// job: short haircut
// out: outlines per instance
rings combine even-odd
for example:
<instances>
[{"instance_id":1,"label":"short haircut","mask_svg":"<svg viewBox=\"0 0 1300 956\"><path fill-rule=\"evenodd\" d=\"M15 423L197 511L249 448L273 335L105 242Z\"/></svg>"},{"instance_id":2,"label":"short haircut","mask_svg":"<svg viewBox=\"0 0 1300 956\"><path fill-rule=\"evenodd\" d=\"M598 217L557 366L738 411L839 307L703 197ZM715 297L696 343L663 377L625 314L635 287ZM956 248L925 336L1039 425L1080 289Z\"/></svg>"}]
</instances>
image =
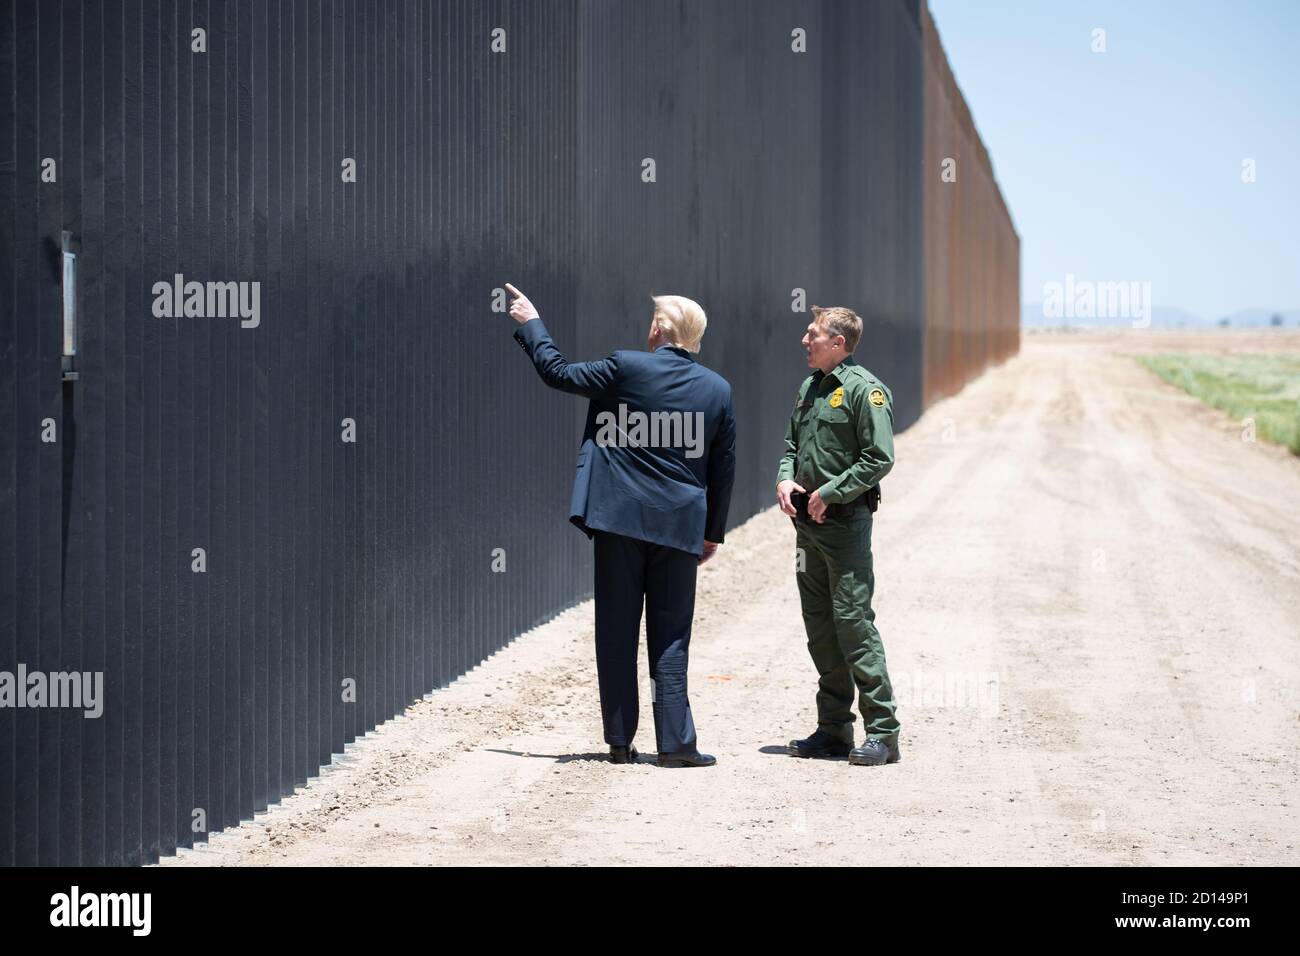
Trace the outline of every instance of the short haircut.
<instances>
[{"instance_id":1,"label":"short haircut","mask_svg":"<svg viewBox=\"0 0 1300 956\"><path fill-rule=\"evenodd\" d=\"M863 327L861 318L850 309L843 307L830 307L824 308L814 305L812 310L816 321L821 321L831 336L842 335L845 341L845 352L853 353L861 338Z\"/></svg>"},{"instance_id":2,"label":"short haircut","mask_svg":"<svg viewBox=\"0 0 1300 956\"><path fill-rule=\"evenodd\" d=\"M688 298L676 295L652 296L655 305L654 312L654 320L674 344L691 352L699 352L701 339L706 330L707 320L705 312L698 303Z\"/></svg>"}]
</instances>

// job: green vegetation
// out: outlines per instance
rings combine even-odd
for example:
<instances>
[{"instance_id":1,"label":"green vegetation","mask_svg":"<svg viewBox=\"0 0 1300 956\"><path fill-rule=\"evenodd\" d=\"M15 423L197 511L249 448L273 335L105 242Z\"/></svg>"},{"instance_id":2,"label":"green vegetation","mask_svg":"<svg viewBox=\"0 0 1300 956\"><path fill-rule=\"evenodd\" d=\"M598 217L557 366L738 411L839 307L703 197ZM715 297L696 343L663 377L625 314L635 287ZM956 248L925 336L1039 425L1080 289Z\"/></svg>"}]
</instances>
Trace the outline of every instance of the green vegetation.
<instances>
[{"instance_id":1,"label":"green vegetation","mask_svg":"<svg viewBox=\"0 0 1300 956\"><path fill-rule=\"evenodd\" d=\"M1237 420L1254 419L1257 436L1286 446L1295 454L1300 455L1300 353L1251 354L1211 354L1179 353L1136 357L1140 362L1167 382L1179 387L1200 400L1227 413Z\"/></svg>"}]
</instances>

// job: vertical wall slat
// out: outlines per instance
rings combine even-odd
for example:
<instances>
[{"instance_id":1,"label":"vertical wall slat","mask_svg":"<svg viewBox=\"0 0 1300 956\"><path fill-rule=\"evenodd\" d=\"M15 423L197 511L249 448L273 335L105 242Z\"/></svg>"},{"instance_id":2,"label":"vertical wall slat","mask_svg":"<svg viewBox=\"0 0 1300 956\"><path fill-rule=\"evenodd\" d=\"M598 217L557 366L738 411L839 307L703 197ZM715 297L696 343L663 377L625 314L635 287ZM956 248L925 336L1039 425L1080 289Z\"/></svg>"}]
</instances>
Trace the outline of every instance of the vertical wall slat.
<instances>
[{"instance_id":1,"label":"vertical wall slat","mask_svg":"<svg viewBox=\"0 0 1300 956\"><path fill-rule=\"evenodd\" d=\"M185 572L178 529L178 516L180 495L180 459L176 392L179 387L176 325L157 324L157 447L159 534L155 565L158 575L158 721L159 855L173 855L180 840L179 723L179 653L182 641L180 630L180 575ZM145 110L156 113L152 121L152 144L146 148L146 177L156 176L158 208L147 216L150 266L155 280L167 282L174 273L177 210L176 127L175 6L158 0L146 4L143 21L147 77L155 77L156 88L147 91Z\"/></svg>"},{"instance_id":2,"label":"vertical wall slat","mask_svg":"<svg viewBox=\"0 0 1300 956\"><path fill-rule=\"evenodd\" d=\"M18 536L17 484L20 464L18 427L0 428L0 668L15 673L19 662L18 629L18 564L28 552ZM0 421L17 423L19 403L14 385L18 379L19 356L14 346L19 331L16 303L19 243L29 239L17 229L16 216L0 216L0 385ZM18 746L20 731L17 720L0 720L0 866L14 866L18 861L16 826L20 799L32 800L23 789L31 780L26 775L20 780ZM17 211L19 194L17 156L16 97L0 97L0 208ZM0 2L0 84L16 90L17 78L18 10L15 0Z\"/></svg>"},{"instance_id":3,"label":"vertical wall slat","mask_svg":"<svg viewBox=\"0 0 1300 956\"><path fill-rule=\"evenodd\" d=\"M63 452L68 437L60 431L60 442L33 441L40 420L51 419L62 428L63 396L58 372L62 347L62 313L61 288L45 280L57 267L52 242L46 242L43 256L38 254L33 290L36 306L31 315L38 320L32 331L36 341L36 360L28 369L36 410L36 421L24 419L21 434L35 456L38 475L34 490L36 497L23 505L28 520L35 521L34 538L38 547L38 560L34 562L37 585L29 595L36 609L36 632L42 645L42 657L61 671L75 668L75 657L64 644L60 602ZM37 98L39 158L56 158L62 172L62 131L57 113L50 107L61 99L61 32L59 10L42 5L39 10L39 93ZM60 857L60 830L64 715L51 708L39 715L41 815L38 858L45 864L57 864ZM59 236L64 216L62 188L56 183L48 183L37 194L36 237ZM23 168L21 175L36 177L37 168Z\"/></svg>"},{"instance_id":4,"label":"vertical wall slat","mask_svg":"<svg viewBox=\"0 0 1300 956\"><path fill-rule=\"evenodd\" d=\"M11 203L7 207L16 239L5 266L12 266L13 335L4 340L4 351L13 363L12 377L5 378L6 391L13 400L9 429L13 434L12 484L8 489L14 510L12 541L17 550L12 593L4 615L16 650L9 671L16 674L19 663L34 671L58 665L40 630L39 493L43 413L40 393L43 376L39 358L39 291L44 276L39 239L40 179L42 135L39 57L23 54L40 49L40 10L36 4L20 3L10 15L17 51L13 72L12 100L16 106L13 124L5 132L14 136L14 189ZM42 836L42 819L53 808L40 806L49 782L49 753L42 738L41 711L11 711L2 718L12 725L16 774L13 858L19 866L48 862L49 846Z\"/></svg>"}]
</instances>

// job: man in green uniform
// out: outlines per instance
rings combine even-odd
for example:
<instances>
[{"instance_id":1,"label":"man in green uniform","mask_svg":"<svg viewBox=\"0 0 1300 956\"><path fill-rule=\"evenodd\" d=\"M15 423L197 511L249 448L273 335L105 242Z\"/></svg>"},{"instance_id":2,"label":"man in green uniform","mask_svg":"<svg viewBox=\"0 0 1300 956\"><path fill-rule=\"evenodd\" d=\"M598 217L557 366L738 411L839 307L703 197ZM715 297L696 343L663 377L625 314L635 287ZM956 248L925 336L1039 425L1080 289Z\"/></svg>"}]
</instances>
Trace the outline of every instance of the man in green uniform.
<instances>
[{"instance_id":1,"label":"man in green uniform","mask_svg":"<svg viewBox=\"0 0 1300 956\"><path fill-rule=\"evenodd\" d=\"M878 483L894 464L892 398L888 388L854 360L851 354L861 338L862 320L849 308L814 308L814 318L802 340L813 372L800 387L786 435L786 450L778 469L777 498L782 511L791 517L796 529L797 579L809 650L820 677L817 698L818 728L809 738L790 741L787 752L798 757L848 757L852 764L875 766L899 761L899 727L884 652L871 604L874 581L870 540L874 511L880 496ZM856 690L867 742L854 749L852 705Z\"/></svg>"}]
</instances>

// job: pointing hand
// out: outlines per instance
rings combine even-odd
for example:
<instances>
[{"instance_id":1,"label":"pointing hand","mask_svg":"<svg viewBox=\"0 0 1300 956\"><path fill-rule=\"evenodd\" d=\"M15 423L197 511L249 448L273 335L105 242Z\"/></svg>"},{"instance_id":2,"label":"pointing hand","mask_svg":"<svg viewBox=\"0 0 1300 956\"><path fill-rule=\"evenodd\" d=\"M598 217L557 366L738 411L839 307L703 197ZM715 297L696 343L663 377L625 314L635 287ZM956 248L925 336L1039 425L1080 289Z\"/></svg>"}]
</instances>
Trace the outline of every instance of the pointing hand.
<instances>
[{"instance_id":1,"label":"pointing hand","mask_svg":"<svg viewBox=\"0 0 1300 956\"><path fill-rule=\"evenodd\" d=\"M539 314L528 298L511 284L507 282L504 287L509 293L515 297L510 306L509 311L513 319L520 325L534 318L539 318Z\"/></svg>"}]
</instances>

